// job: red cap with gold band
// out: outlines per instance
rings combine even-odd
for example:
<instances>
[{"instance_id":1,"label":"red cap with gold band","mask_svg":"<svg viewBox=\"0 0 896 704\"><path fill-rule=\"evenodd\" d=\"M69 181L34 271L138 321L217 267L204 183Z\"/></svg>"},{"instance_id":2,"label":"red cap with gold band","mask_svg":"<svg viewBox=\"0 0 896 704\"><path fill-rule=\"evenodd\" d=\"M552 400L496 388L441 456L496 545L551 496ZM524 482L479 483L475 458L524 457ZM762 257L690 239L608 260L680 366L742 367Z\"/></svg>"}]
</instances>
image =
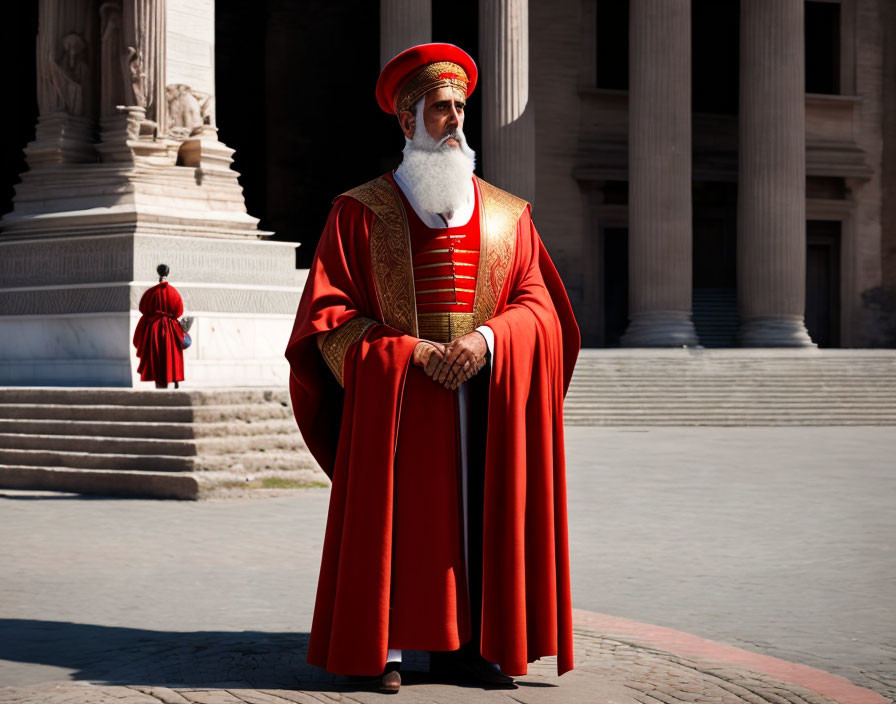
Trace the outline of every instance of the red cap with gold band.
<instances>
[{"instance_id":1,"label":"red cap with gold band","mask_svg":"<svg viewBox=\"0 0 896 704\"><path fill-rule=\"evenodd\" d=\"M443 87L457 88L466 98L472 93L476 84L478 72L475 62L467 53L455 45L443 43L430 43L409 48L391 59L383 69L377 82L376 95L379 106L387 113L394 114L410 109L421 97L432 90Z\"/></svg>"}]
</instances>

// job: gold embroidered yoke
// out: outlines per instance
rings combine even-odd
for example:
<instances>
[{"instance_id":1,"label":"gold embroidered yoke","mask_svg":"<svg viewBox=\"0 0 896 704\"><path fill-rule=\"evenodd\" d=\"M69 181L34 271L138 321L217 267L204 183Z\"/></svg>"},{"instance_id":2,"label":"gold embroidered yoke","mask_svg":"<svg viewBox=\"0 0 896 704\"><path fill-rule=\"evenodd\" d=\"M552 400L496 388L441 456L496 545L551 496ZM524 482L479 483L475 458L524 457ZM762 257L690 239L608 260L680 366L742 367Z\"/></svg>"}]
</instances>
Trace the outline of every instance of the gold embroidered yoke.
<instances>
[{"instance_id":1,"label":"gold embroidered yoke","mask_svg":"<svg viewBox=\"0 0 896 704\"><path fill-rule=\"evenodd\" d=\"M376 295L383 321L356 318L317 338L324 358L340 384L344 386L343 363L347 349L363 337L372 325L381 322L412 336L446 342L473 331L493 316L512 262L518 221L527 206L527 202L474 177L477 203L471 222L461 228L427 229L409 206L391 176L387 174L343 194L357 200L372 211L375 217L370 235L370 256ZM435 238L451 232L462 235L465 246L442 244ZM427 268L436 270L431 279L425 275Z\"/></svg>"}]
</instances>

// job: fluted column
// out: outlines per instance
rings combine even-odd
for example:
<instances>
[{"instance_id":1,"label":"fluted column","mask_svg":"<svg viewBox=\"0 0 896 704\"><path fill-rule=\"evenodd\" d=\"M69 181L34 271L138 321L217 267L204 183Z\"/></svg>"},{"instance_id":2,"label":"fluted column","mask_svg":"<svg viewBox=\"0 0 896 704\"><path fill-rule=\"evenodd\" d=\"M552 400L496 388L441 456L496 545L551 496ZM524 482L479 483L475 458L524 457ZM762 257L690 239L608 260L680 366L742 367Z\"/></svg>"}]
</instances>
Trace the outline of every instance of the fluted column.
<instances>
[{"instance_id":1,"label":"fluted column","mask_svg":"<svg viewBox=\"0 0 896 704\"><path fill-rule=\"evenodd\" d=\"M805 168L804 0L750 0L741 2L738 231L738 297L741 320L739 341L742 346L812 346L804 324L806 260Z\"/></svg>"},{"instance_id":2,"label":"fluted column","mask_svg":"<svg viewBox=\"0 0 896 704\"><path fill-rule=\"evenodd\" d=\"M381 67L399 53L413 46L431 42L431 0L380 0L380 61Z\"/></svg>"},{"instance_id":3,"label":"fluted column","mask_svg":"<svg viewBox=\"0 0 896 704\"><path fill-rule=\"evenodd\" d=\"M622 341L623 346L644 347L697 345L697 337L691 318L692 256L690 0L630 0L629 166L629 325Z\"/></svg>"},{"instance_id":4,"label":"fluted column","mask_svg":"<svg viewBox=\"0 0 896 704\"><path fill-rule=\"evenodd\" d=\"M484 177L493 184L533 203L535 195L535 145L534 114L529 95L528 0L479 0L480 95L483 102L482 146Z\"/></svg>"}]
</instances>

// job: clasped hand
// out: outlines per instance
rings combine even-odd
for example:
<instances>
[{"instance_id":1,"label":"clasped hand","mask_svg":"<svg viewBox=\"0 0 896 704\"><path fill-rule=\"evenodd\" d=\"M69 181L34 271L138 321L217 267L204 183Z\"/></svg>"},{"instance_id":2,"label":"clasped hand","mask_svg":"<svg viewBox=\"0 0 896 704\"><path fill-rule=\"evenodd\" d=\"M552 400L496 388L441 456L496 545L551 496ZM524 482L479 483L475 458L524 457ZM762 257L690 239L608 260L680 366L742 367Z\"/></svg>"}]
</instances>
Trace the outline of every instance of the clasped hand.
<instances>
[{"instance_id":1,"label":"clasped hand","mask_svg":"<svg viewBox=\"0 0 896 704\"><path fill-rule=\"evenodd\" d=\"M488 349L484 336L476 330L447 344L425 340L421 340L414 349L413 362L416 366L421 367L428 376L448 390L455 390L461 384L469 380L485 366Z\"/></svg>"}]
</instances>

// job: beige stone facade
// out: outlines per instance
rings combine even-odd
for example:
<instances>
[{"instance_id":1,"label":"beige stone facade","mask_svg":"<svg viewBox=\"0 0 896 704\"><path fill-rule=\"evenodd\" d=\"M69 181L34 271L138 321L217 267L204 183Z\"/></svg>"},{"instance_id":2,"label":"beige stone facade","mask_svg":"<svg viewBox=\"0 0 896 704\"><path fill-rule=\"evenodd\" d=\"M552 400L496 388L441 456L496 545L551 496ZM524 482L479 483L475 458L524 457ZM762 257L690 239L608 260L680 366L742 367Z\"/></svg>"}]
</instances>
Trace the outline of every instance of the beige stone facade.
<instances>
[{"instance_id":1,"label":"beige stone facade","mask_svg":"<svg viewBox=\"0 0 896 704\"><path fill-rule=\"evenodd\" d=\"M834 93L805 93L805 220L810 224L804 236L814 269L826 263L835 270L809 273L809 304L824 295L830 301L823 344L846 347L893 346L896 216L896 165L896 75L894 6L885 0L844 0L833 3L798 3L812 13L824 4L835 6L838 74ZM618 323L613 339L613 306L606 296L619 276L619 249L612 238L624 237L631 224L629 90L600 87L597 74L599 23L599 6L608 0L562 0L550 3L530 2L532 38L531 84L536 113L536 222L557 261L578 311L587 343L597 346L619 343ZM738 168L739 134L745 115L744 107L728 114L693 111L693 163L694 219L736 220L737 200L699 205L697 199L703 191L728 188L745 192ZM774 257L765 262L740 262L737 274L715 290L708 286L694 291L694 311L701 343L712 345L738 344L738 312L750 311L748 301L738 300L738 283L751 263L761 271L782 266L779 298L764 287L758 290L768 294L782 316L795 310L784 289L804 286L806 264ZM699 41L700 13L708 4L694 2L691 8L693 41ZM802 20L788 29L794 43L802 41ZM757 0L741 0L740 13L750 13L760 4ZM630 286L656 287L662 277L648 277ZM782 68L778 60L768 66L771 79L779 79ZM776 207L796 206L793 193ZM771 134L759 130L756 139L771 139ZM733 241L746 237L734 226ZM702 249L695 237L695 262ZM637 263L628 262L629 271L634 273ZM742 26L740 59L744 51ZM629 300L640 292L630 289ZM627 27L630 38L637 28Z\"/></svg>"}]
</instances>

